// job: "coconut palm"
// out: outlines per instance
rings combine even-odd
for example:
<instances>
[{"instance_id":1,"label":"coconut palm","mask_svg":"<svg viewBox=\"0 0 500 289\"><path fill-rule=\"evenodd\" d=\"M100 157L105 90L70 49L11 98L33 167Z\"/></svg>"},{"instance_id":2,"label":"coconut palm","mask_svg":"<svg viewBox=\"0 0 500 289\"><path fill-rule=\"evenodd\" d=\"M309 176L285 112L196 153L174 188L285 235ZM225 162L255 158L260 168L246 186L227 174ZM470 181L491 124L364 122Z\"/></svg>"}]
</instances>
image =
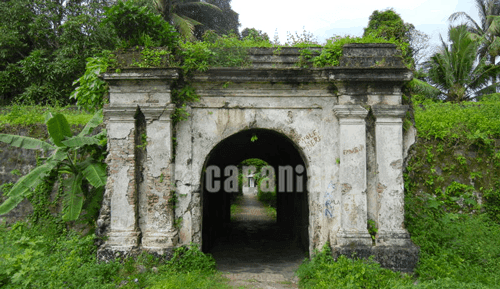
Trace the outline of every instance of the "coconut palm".
<instances>
[{"instance_id":1,"label":"coconut palm","mask_svg":"<svg viewBox=\"0 0 500 289\"><path fill-rule=\"evenodd\" d=\"M466 24L470 34L469 34L471 38L482 43L479 47L478 51L478 55L480 58L486 56L491 63L495 63L495 58L500 55L500 0L475 0L476 6L478 10L480 19L480 24L476 23L476 21L465 12L458 12L454 13L449 17L449 21L453 22L461 18L466 20L465 24Z\"/></svg>"},{"instance_id":2,"label":"coconut palm","mask_svg":"<svg viewBox=\"0 0 500 289\"><path fill-rule=\"evenodd\" d=\"M179 31L186 39L195 40L195 28L198 26L205 26L201 31L208 29L212 29L220 33L228 33L225 28L231 23L233 27L235 18L236 20L236 31L238 26L238 15L230 9L220 9L217 5L206 2L202 2L199 0L153 0L157 9L163 16L166 21L176 26ZM228 3L231 1L225 1ZM198 34L200 33L198 28Z\"/></svg>"},{"instance_id":3,"label":"coconut palm","mask_svg":"<svg viewBox=\"0 0 500 289\"><path fill-rule=\"evenodd\" d=\"M500 67L486 62L486 56L476 61L477 49L480 44L472 39L469 34L465 25L461 25L456 27L450 27L449 32L449 39L452 45L448 46L441 37L442 45L439 52L435 53L425 65L428 72L428 81L440 90L446 101L457 101L472 100L481 95L489 92L497 86L497 84L490 84L490 79L500 73Z\"/></svg>"}]
</instances>

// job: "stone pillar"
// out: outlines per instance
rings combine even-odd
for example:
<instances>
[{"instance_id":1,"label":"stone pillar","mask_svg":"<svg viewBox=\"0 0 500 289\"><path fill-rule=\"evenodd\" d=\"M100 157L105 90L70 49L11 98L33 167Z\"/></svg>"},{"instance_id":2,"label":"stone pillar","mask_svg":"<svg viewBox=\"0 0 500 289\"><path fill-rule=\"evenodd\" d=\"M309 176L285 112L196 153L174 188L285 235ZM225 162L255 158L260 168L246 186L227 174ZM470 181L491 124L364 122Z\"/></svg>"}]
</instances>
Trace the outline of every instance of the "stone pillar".
<instances>
[{"instance_id":1,"label":"stone pillar","mask_svg":"<svg viewBox=\"0 0 500 289\"><path fill-rule=\"evenodd\" d=\"M169 106L171 102L170 87L172 81L179 77L179 69L124 69L120 72L110 72L102 75L109 85L109 103L103 111L107 121L108 141L108 179L102 207L110 208L101 211L98 223L99 230L109 237L100 248L98 254L100 259L108 259L117 251L128 253L136 252L135 247L141 245L147 248L153 248L171 246L175 239L165 236L173 227L173 210L169 204L172 152L170 115L173 109ZM151 207L143 206L144 193L150 198ZM150 140L146 146L143 139ZM152 225L143 225L150 221Z\"/></svg>"},{"instance_id":2,"label":"stone pillar","mask_svg":"<svg viewBox=\"0 0 500 289\"><path fill-rule=\"evenodd\" d=\"M108 175L106 189L110 194L110 227L106 244L110 246L113 251L128 251L138 245L140 233L137 221L137 201L135 171L135 115L137 110L137 106L122 106L117 105L104 108L104 115L107 120L108 144L108 155L106 161L108 165Z\"/></svg>"},{"instance_id":3,"label":"stone pillar","mask_svg":"<svg viewBox=\"0 0 500 289\"><path fill-rule=\"evenodd\" d=\"M340 157L339 180L341 195L341 227L337 236L337 245L341 246L358 245L372 245L371 237L367 230L367 200L366 191L367 187L366 172L366 125L365 121L368 111L359 105L336 105L333 110L339 119L340 127Z\"/></svg>"},{"instance_id":4,"label":"stone pillar","mask_svg":"<svg viewBox=\"0 0 500 289\"><path fill-rule=\"evenodd\" d=\"M141 112L145 115L147 136L146 147L146 158L144 168L144 188L141 192L141 207L140 211L141 219L141 229L143 234L142 241L142 248L162 254L166 249L171 248L177 244L178 238L177 230L174 227L174 196L172 184L174 170L172 160L173 154L171 114L174 112L174 104L164 106L152 105L141 107Z\"/></svg>"},{"instance_id":5,"label":"stone pillar","mask_svg":"<svg viewBox=\"0 0 500 289\"><path fill-rule=\"evenodd\" d=\"M377 178L376 192L378 201L377 206L378 210L377 215L378 234L376 240L377 245L404 246L410 241L410 237L404 226L404 198L403 161L403 141L402 120L408 108L407 106L373 105L373 113L376 118L376 126L375 130L376 140Z\"/></svg>"}]
</instances>

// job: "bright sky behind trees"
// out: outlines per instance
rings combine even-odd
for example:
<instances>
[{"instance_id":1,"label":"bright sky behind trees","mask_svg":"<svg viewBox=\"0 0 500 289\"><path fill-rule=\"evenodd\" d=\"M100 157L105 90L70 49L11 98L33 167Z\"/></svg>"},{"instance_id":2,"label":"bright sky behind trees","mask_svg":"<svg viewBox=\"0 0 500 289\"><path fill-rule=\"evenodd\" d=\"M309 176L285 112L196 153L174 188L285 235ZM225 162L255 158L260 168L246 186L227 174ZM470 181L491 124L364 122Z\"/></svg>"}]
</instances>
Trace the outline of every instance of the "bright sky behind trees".
<instances>
[{"instance_id":1,"label":"bright sky behind trees","mask_svg":"<svg viewBox=\"0 0 500 289\"><path fill-rule=\"evenodd\" d=\"M363 28L367 26L369 17L374 10L384 10L391 7L402 17L403 21L414 24L417 29L431 36L431 45L439 45L439 33L446 41L449 26L448 17L455 12L465 12L479 22L478 13L473 0L413 0L409 1L393 0L365 0L343 1L312 0L304 1L266 0L232 0L231 5L233 10L239 14L239 20L241 24L240 31L247 27L257 29L267 33L272 40L277 28L280 42L285 43L287 39L287 31L301 33L304 29L314 34L320 43L325 43L325 39L335 35L347 35L362 36Z\"/></svg>"}]
</instances>

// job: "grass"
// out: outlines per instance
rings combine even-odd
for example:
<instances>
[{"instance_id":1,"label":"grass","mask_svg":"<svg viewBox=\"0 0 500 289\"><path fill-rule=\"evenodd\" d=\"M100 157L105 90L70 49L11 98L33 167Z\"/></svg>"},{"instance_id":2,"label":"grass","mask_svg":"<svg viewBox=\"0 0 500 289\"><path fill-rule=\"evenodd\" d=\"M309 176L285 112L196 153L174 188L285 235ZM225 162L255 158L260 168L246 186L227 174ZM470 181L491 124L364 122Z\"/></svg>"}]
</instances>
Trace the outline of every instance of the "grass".
<instances>
[{"instance_id":1,"label":"grass","mask_svg":"<svg viewBox=\"0 0 500 289\"><path fill-rule=\"evenodd\" d=\"M137 257L100 263L96 259L96 248L94 244L95 235L81 236L74 232L66 231L58 224L30 225L21 221L10 228L4 225L0 225L0 288L147 288L229 288L227 284L228 280L215 270L215 262L211 256L203 254L196 245L189 248L181 247L175 250L173 258L167 262L161 261L148 254L142 254Z\"/></svg>"},{"instance_id":2,"label":"grass","mask_svg":"<svg viewBox=\"0 0 500 289\"><path fill-rule=\"evenodd\" d=\"M297 272L301 288L471 288L500 288L500 224L481 211L464 213L457 210L454 202L447 202L434 198L422 199L407 192L405 201L406 225L414 242L421 248L420 259L414 275L405 275L382 268L372 260L355 260L341 257L335 262L328 247L316 253L312 259L303 263ZM178 249L173 259L167 262L162 262L145 253L134 259L119 260L106 263L98 263L95 257L94 235L81 236L74 232L66 231L63 224L58 223L40 226L26 223L19 223L11 227L0 225L0 288L115 288L120 286L127 288L228 288L227 280L215 271L215 260L202 253L194 246L189 249ZM463 104L438 104L426 103L415 109L417 127L421 136L443 139L491 138L498 136L498 123L497 103L480 102ZM0 114L0 123L31 124L44 121L43 112L63 112L72 124L84 124L91 115L65 108L53 108L14 106ZM237 201L231 205L231 216L242 211ZM259 197L268 203L274 199L271 193ZM461 133L453 128L462 126L468 128ZM267 206L269 213L277 214L271 206ZM497 203L490 202L490 206L500 207Z\"/></svg>"},{"instance_id":3,"label":"grass","mask_svg":"<svg viewBox=\"0 0 500 289\"><path fill-rule=\"evenodd\" d=\"M242 195L238 195L231 201L232 203L230 207L230 219L232 223L235 219L234 218L235 215L240 214L243 210L240 204L241 200L243 196Z\"/></svg>"},{"instance_id":4,"label":"grass","mask_svg":"<svg viewBox=\"0 0 500 289\"><path fill-rule=\"evenodd\" d=\"M56 107L40 106L18 105L11 105L13 106L3 107L0 111L0 124L21 125L29 125L45 123L45 118L48 113L60 113L64 115L70 125L84 125L91 119L93 115L77 109L73 107Z\"/></svg>"}]
</instances>

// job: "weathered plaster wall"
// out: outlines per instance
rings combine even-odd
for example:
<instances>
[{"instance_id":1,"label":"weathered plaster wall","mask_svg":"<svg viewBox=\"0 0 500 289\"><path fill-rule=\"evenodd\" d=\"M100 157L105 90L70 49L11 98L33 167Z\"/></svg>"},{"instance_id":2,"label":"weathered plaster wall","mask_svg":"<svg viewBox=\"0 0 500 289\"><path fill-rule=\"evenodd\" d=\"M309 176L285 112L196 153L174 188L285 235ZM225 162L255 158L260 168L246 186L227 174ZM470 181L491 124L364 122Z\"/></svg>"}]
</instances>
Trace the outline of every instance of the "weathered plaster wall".
<instances>
[{"instance_id":1,"label":"weathered plaster wall","mask_svg":"<svg viewBox=\"0 0 500 289\"><path fill-rule=\"evenodd\" d=\"M175 214L183 219L180 229L180 242L185 243L200 240L201 228L200 214L194 221L192 209L196 207L196 213L200 208L200 184L203 167L207 157L212 149L220 142L226 138L242 130L254 128L269 129L283 134L296 144L298 150L303 157L309 177L307 189L310 193L311 222L310 228L318 228L311 231L320 244L328 240L330 227L338 228L340 226L333 213L327 210L334 211L335 202L333 196L330 204L326 210L323 205L325 197L324 193L329 183L336 183L337 166L335 161L337 157L335 148L337 143L336 120L330 113L335 102L329 97L306 97L302 99L298 97L284 97L280 98L262 97L254 105L250 105L246 97L233 97L229 99L220 96L203 98L201 102L192 106L190 119L180 124L178 130L178 142L188 141L189 145L178 146L176 161L176 181L179 198L179 203ZM329 218L322 218L325 214ZM237 108L224 108L224 106Z\"/></svg>"},{"instance_id":2,"label":"weathered plaster wall","mask_svg":"<svg viewBox=\"0 0 500 289\"><path fill-rule=\"evenodd\" d=\"M110 158L110 178L106 194L109 201L109 210L103 206L101 231L109 238L99 251L125 251L141 248L162 254L177 244L204 243L203 223L204 209L202 173L215 148L224 141L241 132L252 129L263 129L285 137L278 140L292 143L307 171L307 205L309 214L300 225L308 224L309 252L320 248L328 241L334 249L334 254L351 255L354 251L360 256L374 255L386 267L406 271L412 270L416 263L418 250L410 241L403 224L403 193L402 166L411 137L404 139L402 124L407 108L401 105L401 86L411 78L411 72L404 67L394 45L386 44L344 46L345 57L339 67L319 69L286 68L215 68L195 75L189 80L201 97L200 103L193 103L188 107L189 119L177 125L177 143L175 164L173 158L170 92L170 81L178 77L176 69L125 70L121 73L112 73L104 76L110 83L110 104L105 111L108 122ZM367 218L373 219L381 229L374 245L367 229ZM177 207L168 206L174 189L163 180L176 185ZM291 206L283 212L294 215L294 201L284 202ZM217 219L227 213L212 212ZM219 150L216 157L225 158L224 153ZM143 134L147 139L145 144L140 142ZM137 150L138 145L144 147L144 151Z\"/></svg>"}]
</instances>

